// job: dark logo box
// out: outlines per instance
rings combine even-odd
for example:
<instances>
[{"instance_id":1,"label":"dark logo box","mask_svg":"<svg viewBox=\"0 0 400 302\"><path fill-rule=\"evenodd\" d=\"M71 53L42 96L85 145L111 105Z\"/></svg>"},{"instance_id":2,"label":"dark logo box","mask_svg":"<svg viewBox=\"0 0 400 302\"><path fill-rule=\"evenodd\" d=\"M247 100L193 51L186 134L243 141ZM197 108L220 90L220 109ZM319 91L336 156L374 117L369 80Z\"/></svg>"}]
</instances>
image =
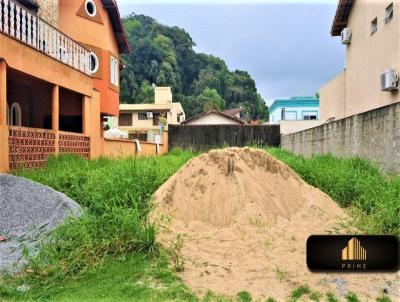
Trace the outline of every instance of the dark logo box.
<instances>
[{"instance_id":1,"label":"dark logo box","mask_svg":"<svg viewBox=\"0 0 400 302\"><path fill-rule=\"evenodd\" d=\"M359 272L397 271L399 267L399 242L396 236L382 235L383 236L373 235L311 235L307 241L307 266L312 271L326 271Z\"/></svg>"}]
</instances>

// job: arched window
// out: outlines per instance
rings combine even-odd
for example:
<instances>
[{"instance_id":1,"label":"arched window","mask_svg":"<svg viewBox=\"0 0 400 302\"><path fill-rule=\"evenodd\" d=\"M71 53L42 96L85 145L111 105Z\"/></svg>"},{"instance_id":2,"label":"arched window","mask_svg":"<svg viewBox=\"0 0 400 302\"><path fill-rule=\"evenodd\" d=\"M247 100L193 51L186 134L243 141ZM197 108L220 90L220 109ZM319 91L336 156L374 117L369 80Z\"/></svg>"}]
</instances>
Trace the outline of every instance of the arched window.
<instances>
[{"instance_id":1,"label":"arched window","mask_svg":"<svg viewBox=\"0 0 400 302\"><path fill-rule=\"evenodd\" d=\"M17 126L21 126L21 109L19 104L15 102L14 102L11 107L10 114L10 125Z\"/></svg>"}]
</instances>

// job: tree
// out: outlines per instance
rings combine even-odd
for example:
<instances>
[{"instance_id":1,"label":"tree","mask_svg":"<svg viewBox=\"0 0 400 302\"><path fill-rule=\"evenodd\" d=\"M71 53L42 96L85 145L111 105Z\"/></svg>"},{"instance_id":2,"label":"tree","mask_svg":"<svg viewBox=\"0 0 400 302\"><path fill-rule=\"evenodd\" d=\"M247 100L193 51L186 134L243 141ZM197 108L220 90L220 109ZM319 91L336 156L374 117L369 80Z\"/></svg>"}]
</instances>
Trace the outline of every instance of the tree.
<instances>
[{"instance_id":1,"label":"tree","mask_svg":"<svg viewBox=\"0 0 400 302\"><path fill-rule=\"evenodd\" d=\"M144 81L140 87L140 89L137 98L141 101L137 103L154 103L154 89L150 84L148 81Z\"/></svg>"},{"instance_id":2,"label":"tree","mask_svg":"<svg viewBox=\"0 0 400 302\"><path fill-rule=\"evenodd\" d=\"M220 110L242 106L250 119L268 119L268 112L265 103L259 95L254 81L248 72L238 70L230 71L223 59L208 54L196 53L193 49L195 43L187 32L180 28L167 26L159 23L153 18L142 15L131 14L123 19L123 21L129 42L134 50L132 53L122 56L121 60L125 67L121 74L121 101L125 103L141 103L153 100L154 91L150 88L153 83L159 86L172 86L174 100L181 102L188 118L206 109L216 109ZM206 94L210 94L213 101L206 102Z\"/></svg>"},{"instance_id":3,"label":"tree","mask_svg":"<svg viewBox=\"0 0 400 302\"><path fill-rule=\"evenodd\" d=\"M204 90L197 98L199 103L202 105L203 111L208 111L215 110L219 111L223 109L225 107L225 103L221 96L218 94L217 90L206 87Z\"/></svg>"}]
</instances>

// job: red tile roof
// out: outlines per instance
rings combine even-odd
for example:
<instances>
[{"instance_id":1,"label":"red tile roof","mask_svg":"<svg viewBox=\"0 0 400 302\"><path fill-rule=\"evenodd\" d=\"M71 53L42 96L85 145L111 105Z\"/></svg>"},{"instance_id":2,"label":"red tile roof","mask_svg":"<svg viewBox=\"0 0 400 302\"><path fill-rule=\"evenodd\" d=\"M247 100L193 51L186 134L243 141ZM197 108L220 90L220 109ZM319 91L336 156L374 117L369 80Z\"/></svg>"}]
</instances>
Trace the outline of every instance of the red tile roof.
<instances>
[{"instance_id":1,"label":"red tile roof","mask_svg":"<svg viewBox=\"0 0 400 302\"><path fill-rule=\"evenodd\" d=\"M235 116L239 113L243 111L243 108L231 108L233 109L228 109L221 112L223 113L230 116L234 117Z\"/></svg>"}]
</instances>

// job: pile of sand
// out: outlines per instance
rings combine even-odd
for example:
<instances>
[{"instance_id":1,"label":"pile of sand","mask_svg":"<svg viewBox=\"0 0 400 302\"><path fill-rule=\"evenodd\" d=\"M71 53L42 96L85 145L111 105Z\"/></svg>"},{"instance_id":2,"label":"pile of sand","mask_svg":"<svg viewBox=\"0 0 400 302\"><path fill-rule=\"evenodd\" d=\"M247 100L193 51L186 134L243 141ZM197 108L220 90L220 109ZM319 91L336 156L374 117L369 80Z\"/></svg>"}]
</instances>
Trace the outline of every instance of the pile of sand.
<instances>
[{"instance_id":1,"label":"pile of sand","mask_svg":"<svg viewBox=\"0 0 400 302\"><path fill-rule=\"evenodd\" d=\"M350 218L326 194L307 184L291 169L262 150L247 148L230 148L222 150L214 150L191 160L166 182L155 194L157 208L155 212L156 217L165 216L172 218L160 236L160 241L168 246L180 234L183 238L182 256L185 261L185 268L181 275L188 285L200 295L209 290L220 294L233 295L245 289L258 298L271 296L280 301L285 300L293 289L306 282L312 289L323 293L332 292L341 298L349 291L356 293L363 301L374 300L385 289L395 300L399 299L400 287L399 274L335 274L309 273L306 264L305 246L308 236L312 234L343 233Z\"/></svg>"}]
</instances>

